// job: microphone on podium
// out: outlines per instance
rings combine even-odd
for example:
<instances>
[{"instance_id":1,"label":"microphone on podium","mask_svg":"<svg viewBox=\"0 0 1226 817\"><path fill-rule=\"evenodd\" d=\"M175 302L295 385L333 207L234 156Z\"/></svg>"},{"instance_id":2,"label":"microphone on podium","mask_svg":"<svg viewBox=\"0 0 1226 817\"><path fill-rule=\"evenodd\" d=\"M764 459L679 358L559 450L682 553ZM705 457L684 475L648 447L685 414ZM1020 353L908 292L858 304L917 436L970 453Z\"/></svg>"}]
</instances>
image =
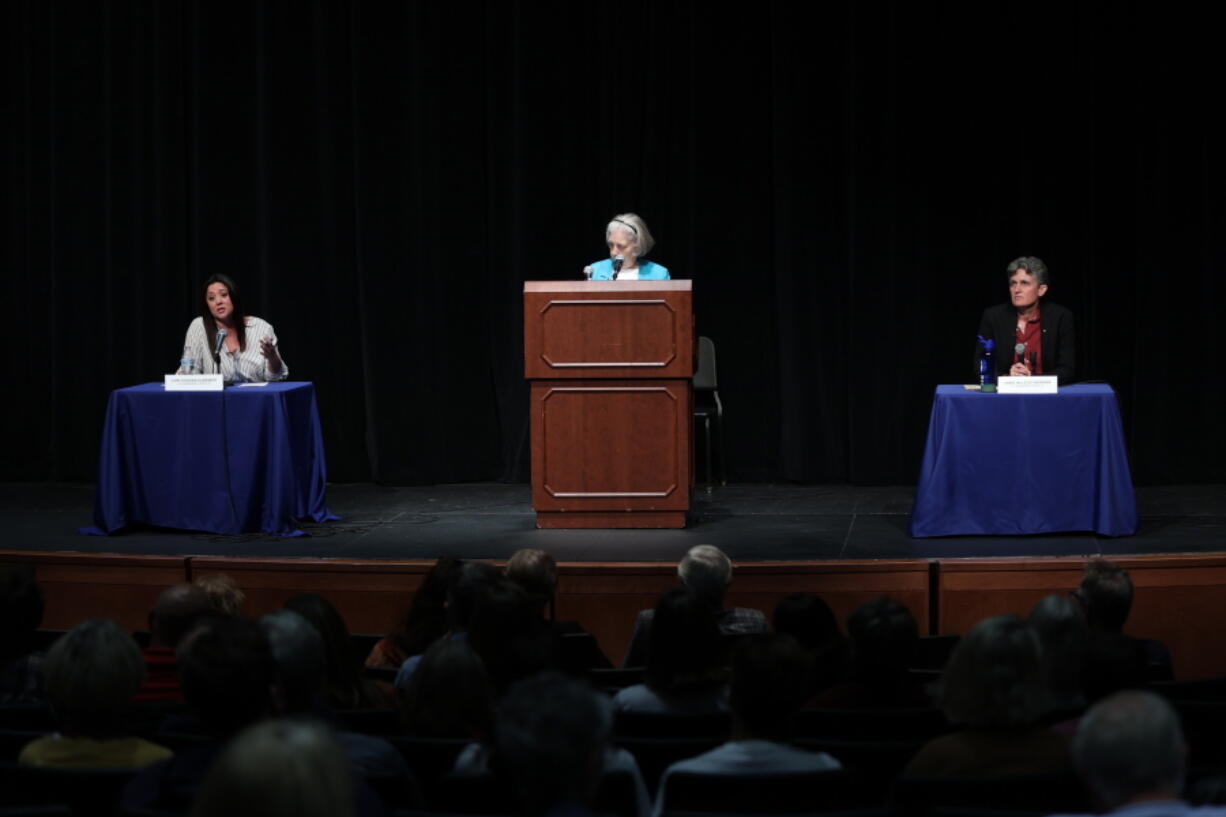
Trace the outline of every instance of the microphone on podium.
<instances>
[{"instance_id":1,"label":"microphone on podium","mask_svg":"<svg viewBox=\"0 0 1226 817\"><path fill-rule=\"evenodd\" d=\"M624 263L624 258L622 255L618 255L613 258L612 264L613 268L613 272L612 279L616 280Z\"/></svg>"},{"instance_id":2,"label":"microphone on podium","mask_svg":"<svg viewBox=\"0 0 1226 817\"><path fill-rule=\"evenodd\" d=\"M220 352L223 344L228 333L227 329L218 328L216 331L213 355L215 362L219 364Z\"/></svg>"}]
</instances>

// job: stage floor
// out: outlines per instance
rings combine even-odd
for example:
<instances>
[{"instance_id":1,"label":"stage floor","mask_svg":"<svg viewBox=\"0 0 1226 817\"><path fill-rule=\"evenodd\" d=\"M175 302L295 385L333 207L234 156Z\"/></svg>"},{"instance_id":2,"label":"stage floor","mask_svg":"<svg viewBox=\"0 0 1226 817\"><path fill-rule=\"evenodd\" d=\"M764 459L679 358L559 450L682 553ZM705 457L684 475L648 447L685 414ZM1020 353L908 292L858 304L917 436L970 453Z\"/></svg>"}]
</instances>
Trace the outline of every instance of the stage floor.
<instances>
[{"instance_id":1,"label":"stage floor","mask_svg":"<svg viewBox=\"0 0 1226 817\"><path fill-rule=\"evenodd\" d=\"M805 561L927 558L1072 556L1202 553L1226 550L1226 485L1143 487L1136 490L1141 523L1138 535L1114 540L1085 532L1051 536L911 538L907 533L913 488L744 484L695 491L690 526L683 530L544 531L535 529L528 485L470 484L417 487L387 487L369 484L330 484L327 504L343 521L302 527L310 536L286 539L263 535L230 536L144 528L109 537L80 536L75 530L92 522L93 485L0 483L0 549L142 555L431 560L443 555L500 560L521 547L539 547L568 562L675 561L691 546L702 543L715 544L737 561Z\"/></svg>"}]
</instances>

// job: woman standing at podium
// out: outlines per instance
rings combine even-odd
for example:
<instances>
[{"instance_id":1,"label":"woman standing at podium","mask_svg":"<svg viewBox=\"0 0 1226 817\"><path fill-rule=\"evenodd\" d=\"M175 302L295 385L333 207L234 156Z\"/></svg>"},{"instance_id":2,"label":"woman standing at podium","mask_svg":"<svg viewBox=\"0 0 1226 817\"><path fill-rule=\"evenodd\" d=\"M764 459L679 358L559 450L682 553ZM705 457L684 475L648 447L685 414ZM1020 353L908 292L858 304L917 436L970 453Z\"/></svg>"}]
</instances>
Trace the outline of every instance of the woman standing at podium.
<instances>
[{"instance_id":1,"label":"woman standing at podium","mask_svg":"<svg viewBox=\"0 0 1226 817\"><path fill-rule=\"evenodd\" d=\"M288 368L279 354L275 332L270 324L257 317L243 314L236 283L226 275L215 274L204 282L200 316L194 319L187 330L179 374L204 373L221 373L225 382L253 382L286 380L288 376Z\"/></svg>"},{"instance_id":2,"label":"woman standing at podium","mask_svg":"<svg viewBox=\"0 0 1226 817\"><path fill-rule=\"evenodd\" d=\"M654 241L643 219L635 213L624 213L614 217L606 226L606 241L610 257L584 268L585 277L595 280L668 280L671 276L664 266L642 259L654 247Z\"/></svg>"},{"instance_id":3,"label":"woman standing at podium","mask_svg":"<svg viewBox=\"0 0 1226 817\"><path fill-rule=\"evenodd\" d=\"M1049 274L1045 263L1037 257L1018 257L1007 266L1010 303L994 306L984 310L979 331L980 337L995 340L995 361L998 374L1011 376L1056 375L1061 386L1071 384L1075 377L1075 336L1073 314L1067 308L1044 300L1049 287Z\"/></svg>"}]
</instances>

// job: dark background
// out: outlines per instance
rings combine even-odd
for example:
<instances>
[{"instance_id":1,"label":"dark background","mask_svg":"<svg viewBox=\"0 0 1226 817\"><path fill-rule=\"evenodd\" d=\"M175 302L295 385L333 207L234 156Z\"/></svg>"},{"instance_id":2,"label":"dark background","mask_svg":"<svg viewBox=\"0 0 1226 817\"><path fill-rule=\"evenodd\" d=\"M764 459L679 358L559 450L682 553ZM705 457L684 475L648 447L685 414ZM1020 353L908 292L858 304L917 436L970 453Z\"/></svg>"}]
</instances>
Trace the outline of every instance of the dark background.
<instances>
[{"instance_id":1,"label":"dark background","mask_svg":"<svg viewBox=\"0 0 1226 817\"><path fill-rule=\"evenodd\" d=\"M173 371L205 277L219 271L239 279L249 311L274 323L293 378L316 382L332 480L407 483L527 479L527 388L522 381L521 290L523 280L571 278L603 254L603 224L617 211L643 214L659 241L653 258L694 281L699 331L717 341L732 479L911 484L917 473L934 385L967 381L980 310L1005 298L1005 265L1016 255L1039 254L1053 271L1051 298L1076 311L1081 377L1110 381L1119 392L1138 483L1226 482L1220 337L1224 207L1221 48L1216 25L1171 3L756 2L731 7L686 0L423 2L58 2L10 0L4 7L0 196L8 365L5 480L91 480L108 392Z\"/></svg>"}]
</instances>

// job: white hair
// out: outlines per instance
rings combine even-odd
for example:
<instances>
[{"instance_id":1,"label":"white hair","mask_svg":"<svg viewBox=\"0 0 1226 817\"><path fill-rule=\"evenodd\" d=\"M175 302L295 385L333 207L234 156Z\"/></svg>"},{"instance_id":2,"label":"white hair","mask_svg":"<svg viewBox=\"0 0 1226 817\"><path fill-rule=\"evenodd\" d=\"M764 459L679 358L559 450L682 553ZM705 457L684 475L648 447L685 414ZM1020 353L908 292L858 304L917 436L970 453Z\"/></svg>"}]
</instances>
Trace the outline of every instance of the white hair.
<instances>
[{"instance_id":1,"label":"white hair","mask_svg":"<svg viewBox=\"0 0 1226 817\"><path fill-rule=\"evenodd\" d=\"M721 601L728 584L731 582L733 568L730 559L718 548L712 545L699 545L690 549L679 563L677 570L682 583L695 594L712 601Z\"/></svg>"},{"instance_id":2,"label":"white hair","mask_svg":"<svg viewBox=\"0 0 1226 817\"><path fill-rule=\"evenodd\" d=\"M606 228L606 242L610 239L614 230L627 233L636 247L637 258L646 256L654 246L655 242L643 219L635 213L623 213L615 216L611 219Z\"/></svg>"}]
</instances>

